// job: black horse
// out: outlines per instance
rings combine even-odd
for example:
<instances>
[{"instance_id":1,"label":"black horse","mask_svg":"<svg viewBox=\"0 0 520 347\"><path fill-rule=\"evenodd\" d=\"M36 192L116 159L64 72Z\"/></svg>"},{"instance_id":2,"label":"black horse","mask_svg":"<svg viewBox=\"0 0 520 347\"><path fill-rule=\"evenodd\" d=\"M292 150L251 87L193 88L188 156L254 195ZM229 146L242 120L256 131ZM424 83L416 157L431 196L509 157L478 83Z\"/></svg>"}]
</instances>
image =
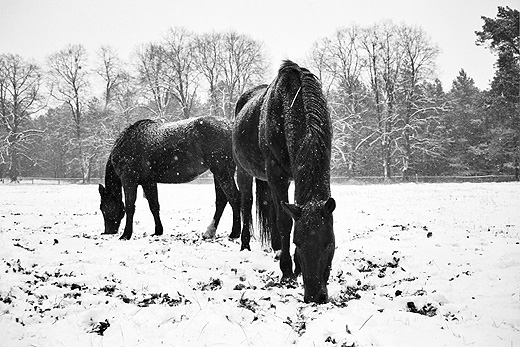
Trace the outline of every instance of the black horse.
<instances>
[{"instance_id":1,"label":"black horse","mask_svg":"<svg viewBox=\"0 0 520 347\"><path fill-rule=\"evenodd\" d=\"M273 248L280 251L280 267L283 275L282 281L292 280L301 272L303 276L305 301L321 303L328 301L327 283L335 248L332 213L336 205L330 191L330 165L332 132L329 112L317 77L307 70L290 61L284 61L279 70L277 78L268 86L264 85L251 89L240 97L236 106L233 133L233 154L238 167L238 185L242 195L243 225L242 235L250 232L252 197L252 179L256 177L257 193L257 210L261 233L266 241L270 234ZM295 269L293 273L290 251L290 238L293 218L294 219ZM295 182L294 204L288 204L288 190L291 179Z\"/></svg>"},{"instance_id":2,"label":"black horse","mask_svg":"<svg viewBox=\"0 0 520 347\"><path fill-rule=\"evenodd\" d=\"M155 235L163 235L163 229L159 214L157 183L183 183L191 181L209 169L213 173L216 196L216 210L212 221L204 235L205 239L213 237L227 202L229 201L233 211L233 225L230 238L240 237L240 195L234 180L236 166L232 157L231 126L226 121L210 117L202 117L164 124L151 120L138 121L124 130L114 144L106 165L105 186L99 185L101 200L100 208L104 218L105 229L104 234L116 234L126 212L126 225L121 239L131 239L137 187L141 185L155 221ZM122 201L122 187L124 191L125 202Z\"/></svg>"}]
</instances>

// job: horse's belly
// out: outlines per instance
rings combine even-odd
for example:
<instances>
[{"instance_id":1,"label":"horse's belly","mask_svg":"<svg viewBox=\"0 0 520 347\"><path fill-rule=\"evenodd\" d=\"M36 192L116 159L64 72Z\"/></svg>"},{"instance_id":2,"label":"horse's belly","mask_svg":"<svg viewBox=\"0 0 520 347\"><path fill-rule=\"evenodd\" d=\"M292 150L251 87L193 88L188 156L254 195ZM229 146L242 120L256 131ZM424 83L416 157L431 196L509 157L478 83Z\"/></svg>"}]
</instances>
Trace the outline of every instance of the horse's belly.
<instances>
[{"instance_id":1,"label":"horse's belly","mask_svg":"<svg viewBox=\"0 0 520 347\"><path fill-rule=\"evenodd\" d=\"M258 178L265 179L265 164L264 159L258 144L258 134L254 126L248 126L247 124L240 127L233 132L233 153L236 163L250 175Z\"/></svg>"},{"instance_id":2,"label":"horse's belly","mask_svg":"<svg viewBox=\"0 0 520 347\"><path fill-rule=\"evenodd\" d=\"M199 176L206 171L206 170L201 173L194 173L190 175L185 174L181 176L178 172L166 173L161 176L158 177L154 180L158 183L171 183L175 184L180 183L185 183L190 182L197 178Z\"/></svg>"},{"instance_id":3,"label":"horse's belly","mask_svg":"<svg viewBox=\"0 0 520 347\"><path fill-rule=\"evenodd\" d=\"M241 150L237 147L234 148L235 151L234 156L235 156L235 160L239 166L243 169L250 175L254 177L266 180L265 163L263 157L259 156L255 151L249 151L245 148Z\"/></svg>"},{"instance_id":4,"label":"horse's belly","mask_svg":"<svg viewBox=\"0 0 520 347\"><path fill-rule=\"evenodd\" d=\"M265 161L264 156L260 147L259 135L260 113L261 109L262 95L261 91L267 87L266 85L263 89L259 89L258 93L245 103L236 116L235 123L232 134L234 159L239 166L252 176L262 179L266 179Z\"/></svg>"},{"instance_id":5,"label":"horse's belly","mask_svg":"<svg viewBox=\"0 0 520 347\"><path fill-rule=\"evenodd\" d=\"M209 169L201 159L189 158L188 154L187 156L179 155L173 155L170 160L158 161L151 163L151 174L157 183L185 183L193 180Z\"/></svg>"}]
</instances>

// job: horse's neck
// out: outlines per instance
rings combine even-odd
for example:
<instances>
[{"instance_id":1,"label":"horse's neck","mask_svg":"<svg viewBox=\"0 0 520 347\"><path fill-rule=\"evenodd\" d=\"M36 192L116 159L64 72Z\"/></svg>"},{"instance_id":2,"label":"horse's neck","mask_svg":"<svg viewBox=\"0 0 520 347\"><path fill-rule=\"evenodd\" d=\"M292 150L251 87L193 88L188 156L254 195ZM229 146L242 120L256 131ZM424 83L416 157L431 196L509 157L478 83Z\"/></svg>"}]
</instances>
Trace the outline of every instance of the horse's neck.
<instances>
[{"instance_id":1,"label":"horse's neck","mask_svg":"<svg viewBox=\"0 0 520 347\"><path fill-rule=\"evenodd\" d=\"M311 200L327 200L330 196L330 150L327 149L326 143L321 142L311 134L301 135L304 140L299 142L299 150L293 162L293 175L295 186L295 201L298 205L302 205Z\"/></svg>"},{"instance_id":2,"label":"horse's neck","mask_svg":"<svg viewBox=\"0 0 520 347\"><path fill-rule=\"evenodd\" d=\"M117 198L122 200L122 185L121 181L119 177L115 171L114 167L110 158L109 158L107 162L105 176L105 188L108 193L117 197Z\"/></svg>"},{"instance_id":3,"label":"horse's neck","mask_svg":"<svg viewBox=\"0 0 520 347\"><path fill-rule=\"evenodd\" d=\"M303 205L312 200L327 200L330 196L330 172L327 170L318 170L314 167L304 167L296 174L294 178L295 190L294 195L296 204Z\"/></svg>"}]
</instances>

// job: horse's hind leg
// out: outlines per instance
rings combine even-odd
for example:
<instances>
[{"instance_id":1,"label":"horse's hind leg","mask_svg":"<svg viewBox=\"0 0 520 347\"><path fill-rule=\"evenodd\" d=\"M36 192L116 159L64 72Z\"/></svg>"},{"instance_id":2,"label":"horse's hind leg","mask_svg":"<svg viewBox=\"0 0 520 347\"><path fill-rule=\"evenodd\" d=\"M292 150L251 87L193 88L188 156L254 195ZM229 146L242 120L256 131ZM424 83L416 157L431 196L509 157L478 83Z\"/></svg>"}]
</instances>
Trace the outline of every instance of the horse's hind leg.
<instances>
[{"instance_id":1,"label":"horse's hind leg","mask_svg":"<svg viewBox=\"0 0 520 347\"><path fill-rule=\"evenodd\" d=\"M135 211L135 204L137 192L137 184L123 184L125 199L125 204L126 222L124 231L120 239L123 240L128 240L131 238L133 231L133 219Z\"/></svg>"},{"instance_id":2,"label":"horse's hind leg","mask_svg":"<svg viewBox=\"0 0 520 347\"><path fill-rule=\"evenodd\" d=\"M234 239L240 237L240 225L241 221L240 216L241 211L240 210L241 203L240 202L240 194L234 179L234 163L233 168L229 170L222 175L219 174L217 177L217 181L225 194L227 200L231 206L232 210L233 218L232 230L229 237Z\"/></svg>"},{"instance_id":3,"label":"horse's hind leg","mask_svg":"<svg viewBox=\"0 0 520 347\"><path fill-rule=\"evenodd\" d=\"M155 233L152 235L159 236L163 234L163 227L160 218L160 207L158 199L157 183L153 182L142 185L145 196L148 201L150 209L154 218L155 224Z\"/></svg>"},{"instance_id":4,"label":"horse's hind leg","mask_svg":"<svg viewBox=\"0 0 520 347\"><path fill-rule=\"evenodd\" d=\"M250 250L250 241L252 230L252 216L253 194L252 189L253 177L246 173L243 169L239 168L237 172L237 181L240 193L240 200L241 211L242 215L241 250L247 249Z\"/></svg>"},{"instance_id":5,"label":"horse's hind leg","mask_svg":"<svg viewBox=\"0 0 520 347\"><path fill-rule=\"evenodd\" d=\"M215 213L213 218L205 233L203 235L203 239L209 239L215 237L216 231L227 202L226 196L218 181L216 176L214 176L214 182L216 199L215 206Z\"/></svg>"}]
</instances>

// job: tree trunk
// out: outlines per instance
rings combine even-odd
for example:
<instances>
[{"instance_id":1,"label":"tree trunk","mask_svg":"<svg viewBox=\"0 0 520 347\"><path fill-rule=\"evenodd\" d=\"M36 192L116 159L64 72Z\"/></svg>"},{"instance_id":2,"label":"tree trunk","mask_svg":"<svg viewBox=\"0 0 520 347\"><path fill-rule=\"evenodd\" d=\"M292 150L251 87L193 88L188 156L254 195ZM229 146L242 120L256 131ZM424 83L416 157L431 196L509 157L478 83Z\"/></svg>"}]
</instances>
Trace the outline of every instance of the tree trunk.
<instances>
[{"instance_id":1,"label":"tree trunk","mask_svg":"<svg viewBox=\"0 0 520 347\"><path fill-rule=\"evenodd\" d=\"M11 164L9 170L8 175L12 183L13 182L19 182L19 173L20 175L19 168L18 154L15 147L14 149L14 146L11 150L10 155L10 162Z\"/></svg>"},{"instance_id":2,"label":"tree trunk","mask_svg":"<svg viewBox=\"0 0 520 347\"><path fill-rule=\"evenodd\" d=\"M518 181L520 180L519 177L519 171L520 171L518 158L516 158L515 161L515 180Z\"/></svg>"}]
</instances>

